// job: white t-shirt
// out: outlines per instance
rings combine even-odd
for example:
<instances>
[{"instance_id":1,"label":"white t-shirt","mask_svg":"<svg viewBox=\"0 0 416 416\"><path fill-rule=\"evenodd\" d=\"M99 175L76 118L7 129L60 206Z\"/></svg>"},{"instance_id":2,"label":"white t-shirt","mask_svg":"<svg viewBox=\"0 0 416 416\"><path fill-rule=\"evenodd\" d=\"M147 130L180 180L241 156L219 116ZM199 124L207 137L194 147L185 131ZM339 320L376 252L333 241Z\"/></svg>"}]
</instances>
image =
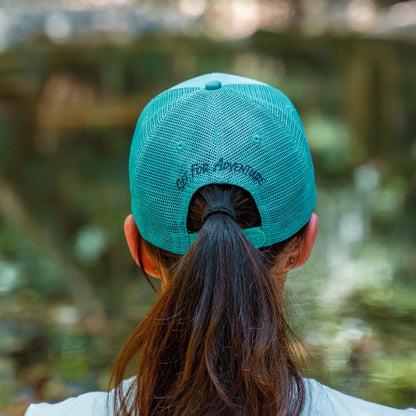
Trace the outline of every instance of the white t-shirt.
<instances>
[{"instance_id":1,"label":"white t-shirt","mask_svg":"<svg viewBox=\"0 0 416 416\"><path fill-rule=\"evenodd\" d=\"M396 409L365 401L339 392L321 384L315 380L311 379L304 379L306 392L305 405L301 415L304 416L416 416L416 409ZM86 393L74 398L70 398L56 404L40 403L30 405L24 416L113 416L112 405L113 391L109 393L105 392L94 392ZM132 379L124 381L127 386Z\"/></svg>"}]
</instances>

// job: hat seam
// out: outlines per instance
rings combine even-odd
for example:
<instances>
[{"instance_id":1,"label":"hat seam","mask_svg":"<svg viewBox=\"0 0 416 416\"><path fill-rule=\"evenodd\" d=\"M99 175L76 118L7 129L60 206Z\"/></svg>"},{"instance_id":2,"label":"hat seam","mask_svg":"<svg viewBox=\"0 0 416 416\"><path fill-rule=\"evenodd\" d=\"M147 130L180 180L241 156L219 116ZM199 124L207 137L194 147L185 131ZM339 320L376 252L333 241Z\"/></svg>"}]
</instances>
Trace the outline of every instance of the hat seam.
<instances>
[{"instance_id":1,"label":"hat seam","mask_svg":"<svg viewBox=\"0 0 416 416\"><path fill-rule=\"evenodd\" d=\"M181 103L190 97L198 92L200 92L203 90L196 88L192 88L192 91L188 94L185 95L177 100L168 110L163 113L163 116L158 119L157 123L155 122L152 128L148 130L145 139L146 140L142 143L144 144L157 128L158 126L172 111L174 109ZM172 90L168 90L161 93L152 99L151 102L155 102L161 97L167 94L167 93ZM140 152L137 156L139 159L144 149L144 146L141 146Z\"/></svg>"},{"instance_id":2,"label":"hat seam","mask_svg":"<svg viewBox=\"0 0 416 416\"><path fill-rule=\"evenodd\" d=\"M280 122L285 126L286 132L290 133L289 126L282 115L285 115L279 108L274 112L267 106L265 105L259 100L254 97L248 97L247 95L243 94L238 91L227 88L225 88L229 85L224 86L224 90L235 94L246 99L254 100L253 101L255 104L270 113L272 116L277 117ZM304 131L297 124L293 124L293 126L296 130L297 135L296 138L299 138L299 133L301 136ZM291 106L286 105L287 110L291 111L291 114L299 118L298 114ZM299 144L297 139L296 143L296 147L299 148ZM282 96L288 100L288 98L281 92ZM280 91L273 87L276 91L280 92ZM260 85L262 86L269 87L266 85ZM237 85L242 85L240 84L234 84ZM306 132L305 135L306 137Z\"/></svg>"}]
</instances>

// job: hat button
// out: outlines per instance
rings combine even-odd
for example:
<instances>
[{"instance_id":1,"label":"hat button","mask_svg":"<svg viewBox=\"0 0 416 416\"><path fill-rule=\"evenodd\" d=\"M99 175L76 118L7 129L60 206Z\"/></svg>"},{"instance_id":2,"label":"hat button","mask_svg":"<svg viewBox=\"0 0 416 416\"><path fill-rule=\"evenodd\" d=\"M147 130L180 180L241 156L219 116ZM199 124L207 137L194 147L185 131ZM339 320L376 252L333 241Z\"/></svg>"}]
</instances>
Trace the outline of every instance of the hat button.
<instances>
[{"instance_id":1,"label":"hat button","mask_svg":"<svg viewBox=\"0 0 416 416\"><path fill-rule=\"evenodd\" d=\"M222 85L220 81L216 80L213 80L205 84L205 89L210 90L215 90L221 88Z\"/></svg>"}]
</instances>

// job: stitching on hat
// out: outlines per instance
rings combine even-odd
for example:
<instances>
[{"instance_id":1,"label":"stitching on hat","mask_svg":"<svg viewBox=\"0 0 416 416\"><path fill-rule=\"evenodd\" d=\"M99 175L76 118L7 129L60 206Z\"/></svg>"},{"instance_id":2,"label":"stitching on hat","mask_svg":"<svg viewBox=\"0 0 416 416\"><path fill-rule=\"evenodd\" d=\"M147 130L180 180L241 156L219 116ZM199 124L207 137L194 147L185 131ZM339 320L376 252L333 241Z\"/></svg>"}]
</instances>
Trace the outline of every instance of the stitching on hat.
<instances>
[{"instance_id":1,"label":"stitching on hat","mask_svg":"<svg viewBox=\"0 0 416 416\"><path fill-rule=\"evenodd\" d=\"M153 126L152 128L147 130L144 143L148 140L149 136L152 135L162 121L178 106L184 101L190 97L197 94L198 92L202 92L202 90L198 88L189 88L191 91L187 94L183 96L176 100L172 106L168 109L162 108L166 111L161 111L155 114L151 118L151 122L147 121L146 122L147 125L152 124ZM147 113L151 111L151 107L149 104L157 105L158 101L170 93L171 94L176 94L182 90L168 90L161 93L152 99L144 108L139 118L147 115ZM144 145L142 145L139 154L137 154L137 159L140 158L144 148ZM161 112L162 114L159 119L158 116ZM185 88L181 91L189 89ZM139 135L143 137L143 134L139 134Z\"/></svg>"},{"instance_id":2,"label":"stitching on hat","mask_svg":"<svg viewBox=\"0 0 416 416\"><path fill-rule=\"evenodd\" d=\"M247 99L249 99L260 108L265 110L271 115L279 120L286 129L286 132L292 133L288 127L293 127L296 131L296 145L298 148L299 144L298 139L305 131L297 124L289 125L286 120L285 113L279 109L272 111L271 106L266 104L264 100L260 100L255 97L249 97L239 91L230 89L226 86L222 89L227 92L231 95L235 95ZM289 100L284 93L274 87L267 85L260 85L255 88L263 88L267 90L271 88L280 93L282 97L285 101ZM290 106L286 105L286 110L290 111L292 116L299 119L298 113Z\"/></svg>"}]
</instances>

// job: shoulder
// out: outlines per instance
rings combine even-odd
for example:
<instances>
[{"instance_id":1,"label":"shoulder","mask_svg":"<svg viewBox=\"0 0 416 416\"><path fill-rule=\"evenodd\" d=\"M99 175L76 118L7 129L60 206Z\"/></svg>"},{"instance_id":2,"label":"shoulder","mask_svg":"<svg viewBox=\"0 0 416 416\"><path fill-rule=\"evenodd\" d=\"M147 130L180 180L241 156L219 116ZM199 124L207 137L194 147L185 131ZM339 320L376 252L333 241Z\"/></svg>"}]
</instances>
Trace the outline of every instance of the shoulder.
<instances>
[{"instance_id":1,"label":"shoulder","mask_svg":"<svg viewBox=\"0 0 416 416\"><path fill-rule=\"evenodd\" d=\"M352 415L369 416L416 416L416 409L396 409L363 400L340 392L321 384L315 380L311 379L304 379L306 392L305 407L302 416L348 416Z\"/></svg>"},{"instance_id":2,"label":"shoulder","mask_svg":"<svg viewBox=\"0 0 416 416\"><path fill-rule=\"evenodd\" d=\"M110 396L105 392L89 392L76 397L70 398L61 402L53 404L47 403L41 403L31 404L26 411L25 416L52 416L56 415L63 416L90 416L95 415L110 416L111 405L107 406L107 398Z\"/></svg>"},{"instance_id":3,"label":"shoulder","mask_svg":"<svg viewBox=\"0 0 416 416\"><path fill-rule=\"evenodd\" d=\"M373 403L357 398L353 397L330 388L312 379L304 379L306 393L305 406L301 416L349 416L353 415L368 416L416 416L416 409L397 409ZM55 404L43 403L39 403L30 405L24 416L53 416L57 415L62 416L112 416L112 411L113 399L112 392L90 392ZM125 381L125 388L131 385L131 379Z\"/></svg>"},{"instance_id":4,"label":"shoulder","mask_svg":"<svg viewBox=\"0 0 416 416\"><path fill-rule=\"evenodd\" d=\"M98 391L96 392L91 392L79 395L54 404L48 403L34 403L29 406L24 416L113 416L114 391L108 392ZM133 379L128 379L123 382L123 389L127 389L132 385Z\"/></svg>"}]
</instances>

